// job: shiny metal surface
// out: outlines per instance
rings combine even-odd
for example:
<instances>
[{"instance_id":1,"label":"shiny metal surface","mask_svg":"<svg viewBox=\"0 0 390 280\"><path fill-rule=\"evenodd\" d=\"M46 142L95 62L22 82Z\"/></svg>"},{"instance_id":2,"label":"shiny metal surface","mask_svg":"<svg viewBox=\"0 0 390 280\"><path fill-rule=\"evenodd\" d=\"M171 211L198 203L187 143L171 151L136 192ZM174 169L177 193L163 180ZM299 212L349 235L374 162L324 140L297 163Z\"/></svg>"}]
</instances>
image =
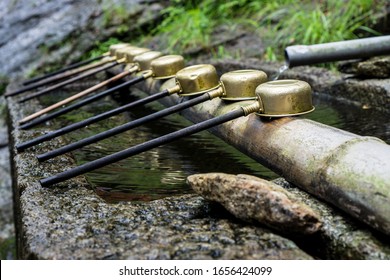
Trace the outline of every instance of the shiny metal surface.
<instances>
[{"instance_id":1,"label":"shiny metal surface","mask_svg":"<svg viewBox=\"0 0 390 280\"><path fill-rule=\"evenodd\" d=\"M187 67L177 72L176 76L176 83L180 86L181 90L180 95L185 96L197 95L218 87L220 84L219 78L216 70L214 66L210 64L201 64Z\"/></svg>"},{"instance_id":2,"label":"shiny metal surface","mask_svg":"<svg viewBox=\"0 0 390 280\"><path fill-rule=\"evenodd\" d=\"M234 101L247 100L252 100L256 99L255 90L258 85L267 82L267 76L265 72L257 70L239 70L226 73L221 76L221 81L225 94L221 99Z\"/></svg>"},{"instance_id":3,"label":"shiny metal surface","mask_svg":"<svg viewBox=\"0 0 390 280\"><path fill-rule=\"evenodd\" d=\"M115 55L116 57L116 51L122 48L131 46L130 44L126 43L117 43L119 44L114 44L109 47L109 52L110 56L114 57Z\"/></svg>"},{"instance_id":4,"label":"shiny metal surface","mask_svg":"<svg viewBox=\"0 0 390 280\"><path fill-rule=\"evenodd\" d=\"M312 91L310 86L307 82L296 80L279 80L277 81L272 81L259 85L256 89L256 93L260 106L260 112L256 114L261 116L274 117L281 117L305 114L314 110L314 106L312 104Z\"/></svg>"},{"instance_id":5,"label":"shiny metal surface","mask_svg":"<svg viewBox=\"0 0 390 280\"><path fill-rule=\"evenodd\" d=\"M163 53L156 51L147 51L149 52L145 52L134 57L133 62L138 64L139 66L139 70L143 71L152 69L151 68L151 62L155 59L159 57L163 56Z\"/></svg>"},{"instance_id":6,"label":"shiny metal surface","mask_svg":"<svg viewBox=\"0 0 390 280\"><path fill-rule=\"evenodd\" d=\"M151 71L152 69L154 75L154 79L168 79L174 77L178 71L184 68L184 59L182 56L178 55L165 55L167 56L163 56L156 59L151 62Z\"/></svg>"}]
</instances>

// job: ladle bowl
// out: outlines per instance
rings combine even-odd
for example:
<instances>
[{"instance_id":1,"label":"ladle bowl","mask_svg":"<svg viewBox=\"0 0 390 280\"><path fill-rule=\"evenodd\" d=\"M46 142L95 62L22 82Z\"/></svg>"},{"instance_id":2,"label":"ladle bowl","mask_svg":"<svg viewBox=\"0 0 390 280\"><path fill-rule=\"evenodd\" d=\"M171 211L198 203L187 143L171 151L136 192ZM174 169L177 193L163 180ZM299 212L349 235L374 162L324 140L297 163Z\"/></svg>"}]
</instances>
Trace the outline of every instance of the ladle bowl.
<instances>
[{"instance_id":1,"label":"ladle bowl","mask_svg":"<svg viewBox=\"0 0 390 280\"><path fill-rule=\"evenodd\" d=\"M149 52L145 52L134 57L133 62L137 64L138 64L140 71L143 71L151 69L151 62L157 58L163 56L163 53L156 51L147 51Z\"/></svg>"},{"instance_id":2,"label":"ladle bowl","mask_svg":"<svg viewBox=\"0 0 390 280\"><path fill-rule=\"evenodd\" d=\"M214 66L209 64L201 64L187 67L177 72L175 77L176 83L181 89L180 94L181 96L185 96L198 95L205 92L213 89L220 86L219 78L216 70Z\"/></svg>"},{"instance_id":3,"label":"ladle bowl","mask_svg":"<svg viewBox=\"0 0 390 280\"><path fill-rule=\"evenodd\" d=\"M137 49L128 50L130 51L125 51L124 56L125 60L126 58L126 63L132 63L134 62L134 58L139 55L148 52L152 51L151 50L146 48L135 48Z\"/></svg>"},{"instance_id":4,"label":"ladle bowl","mask_svg":"<svg viewBox=\"0 0 390 280\"><path fill-rule=\"evenodd\" d=\"M239 70L233 71L226 73L221 76L221 83L225 93L225 95L221 97L221 99L231 101L253 100L257 98L255 93L256 87L260 84L267 82L267 75L264 71L254 70L249 69L247 70Z\"/></svg>"},{"instance_id":5,"label":"ladle bowl","mask_svg":"<svg viewBox=\"0 0 390 280\"><path fill-rule=\"evenodd\" d=\"M264 83L260 85L256 88L256 93L260 107L260 111L256 115L270 117L281 117L299 115L309 113L315 109L312 103L312 91L310 85L306 82L298 80L278 80Z\"/></svg>"},{"instance_id":6,"label":"ladle bowl","mask_svg":"<svg viewBox=\"0 0 390 280\"><path fill-rule=\"evenodd\" d=\"M117 56L116 55L116 51L122 48L128 47L132 46L130 44L126 43L120 43L116 44L110 45L109 49L109 53L111 57Z\"/></svg>"},{"instance_id":7,"label":"ladle bowl","mask_svg":"<svg viewBox=\"0 0 390 280\"><path fill-rule=\"evenodd\" d=\"M125 58L126 59L126 63L132 63L133 61L134 56L138 55L147 51L151 51L149 49L136 47L132 46L128 46L128 47L121 48L117 50L116 49L115 56L117 60ZM130 55L128 59L127 56L127 55Z\"/></svg>"},{"instance_id":8,"label":"ladle bowl","mask_svg":"<svg viewBox=\"0 0 390 280\"><path fill-rule=\"evenodd\" d=\"M151 62L150 69L152 70L154 79L168 79L174 77L178 71L184 68L184 59L182 56L178 55L166 55L155 59Z\"/></svg>"}]
</instances>

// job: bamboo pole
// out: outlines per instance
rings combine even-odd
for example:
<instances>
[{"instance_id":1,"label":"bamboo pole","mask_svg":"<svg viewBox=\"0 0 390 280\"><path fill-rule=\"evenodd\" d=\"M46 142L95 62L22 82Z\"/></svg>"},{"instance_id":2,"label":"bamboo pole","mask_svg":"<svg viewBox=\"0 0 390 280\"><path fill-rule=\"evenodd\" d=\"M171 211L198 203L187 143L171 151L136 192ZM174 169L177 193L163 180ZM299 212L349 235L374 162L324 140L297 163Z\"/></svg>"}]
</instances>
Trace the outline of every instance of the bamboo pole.
<instances>
[{"instance_id":1,"label":"bamboo pole","mask_svg":"<svg viewBox=\"0 0 390 280\"><path fill-rule=\"evenodd\" d=\"M361 136L300 117L288 117L277 119L270 122L253 114L247 117L234 120L227 123L210 129L211 132L249 156L253 158L296 185L317 197L321 198L348 213L357 219L390 236L390 146L377 138ZM183 111L182 115L193 122L199 122L228 112L243 104L243 102L233 103L226 103L219 99L214 99ZM160 100L164 105L171 106L178 103L179 99L173 95ZM143 88L146 92L160 90L160 84L150 81ZM173 83L170 79L162 88L170 87Z\"/></svg>"}]
</instances>

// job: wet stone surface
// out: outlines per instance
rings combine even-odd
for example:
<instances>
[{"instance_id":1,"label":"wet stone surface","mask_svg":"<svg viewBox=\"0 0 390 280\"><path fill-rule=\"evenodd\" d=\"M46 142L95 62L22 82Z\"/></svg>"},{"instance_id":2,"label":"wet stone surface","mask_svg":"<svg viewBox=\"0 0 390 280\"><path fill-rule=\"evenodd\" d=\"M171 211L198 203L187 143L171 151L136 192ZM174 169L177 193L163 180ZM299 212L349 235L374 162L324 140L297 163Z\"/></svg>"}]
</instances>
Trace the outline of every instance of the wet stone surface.
<instances>
[{"instance_id":1,"label":"wet stone surface","mask_svg":"<svg viewBox=\"0 0 390 280\"><path fill-rule=\"evenodd\" d=\"M279 178L272 181L282 187L297 199L305 203L320 216L322 223L321 229L311 236L299 237L294 239L301 247L311 254L323 259L390 259L390 243L387 237L376 232L364 225L324 202L317 199L288 182L284 178Z\"/></svg>"},{"instance_id":2,"label":"wet stone surface","mask_svg":"<svg viewBox=\"0 0 390 280\"><path fill-rule=\"evenodd\" d=\"M29 188L22 197L22 204L30 213L23 221L24 226L30 230L27 234L29 243L28 254L30 258L59 259L259 259L310 259L308 255L302 251L291 241L281 237L265 229L232 221L224 211L196 196L190 195L159 200L141 205L133 205L129 203L120 203L113 205L106 204L91 191L84 188L76 188L65 190L45 190L36 185ZM27 202L34 197L34 203ZM47 199L55 195L55 200ZM40 216L44 218L36 220Z\"/></svg>"}]
</instances>

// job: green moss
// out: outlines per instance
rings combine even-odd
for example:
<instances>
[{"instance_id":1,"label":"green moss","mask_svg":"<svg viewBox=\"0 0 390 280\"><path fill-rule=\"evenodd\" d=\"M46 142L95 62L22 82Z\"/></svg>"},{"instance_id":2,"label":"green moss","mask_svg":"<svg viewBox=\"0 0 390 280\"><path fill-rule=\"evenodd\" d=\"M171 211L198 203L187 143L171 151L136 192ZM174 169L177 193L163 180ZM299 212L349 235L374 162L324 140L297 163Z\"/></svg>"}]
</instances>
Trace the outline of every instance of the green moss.
<instances>
[{"instance_id":1,"label":"green moss","mask_svg":"<svg viewBox=\"0 0 390 280\"><path fill-rule=\"evenodd\" d=\"M0 240L0 258L1 260L14 259L16 258L16 241L14 237L3 240Z\"/></svg>"},{"instance_id":2,"label":"green moss","mask_svg":"<svg viewBox=\"0 0 390 280\"><path fill-rule=\"evenodd\" d=\"M80 59L81 60L87 59L98 56L108 51L110 45L116 44L121 42L121 40L115 37L110 37L110 38L103 42L96 41L95 44L95 46L89 51L84 54Z\"/></svg>"}]
</instances>

